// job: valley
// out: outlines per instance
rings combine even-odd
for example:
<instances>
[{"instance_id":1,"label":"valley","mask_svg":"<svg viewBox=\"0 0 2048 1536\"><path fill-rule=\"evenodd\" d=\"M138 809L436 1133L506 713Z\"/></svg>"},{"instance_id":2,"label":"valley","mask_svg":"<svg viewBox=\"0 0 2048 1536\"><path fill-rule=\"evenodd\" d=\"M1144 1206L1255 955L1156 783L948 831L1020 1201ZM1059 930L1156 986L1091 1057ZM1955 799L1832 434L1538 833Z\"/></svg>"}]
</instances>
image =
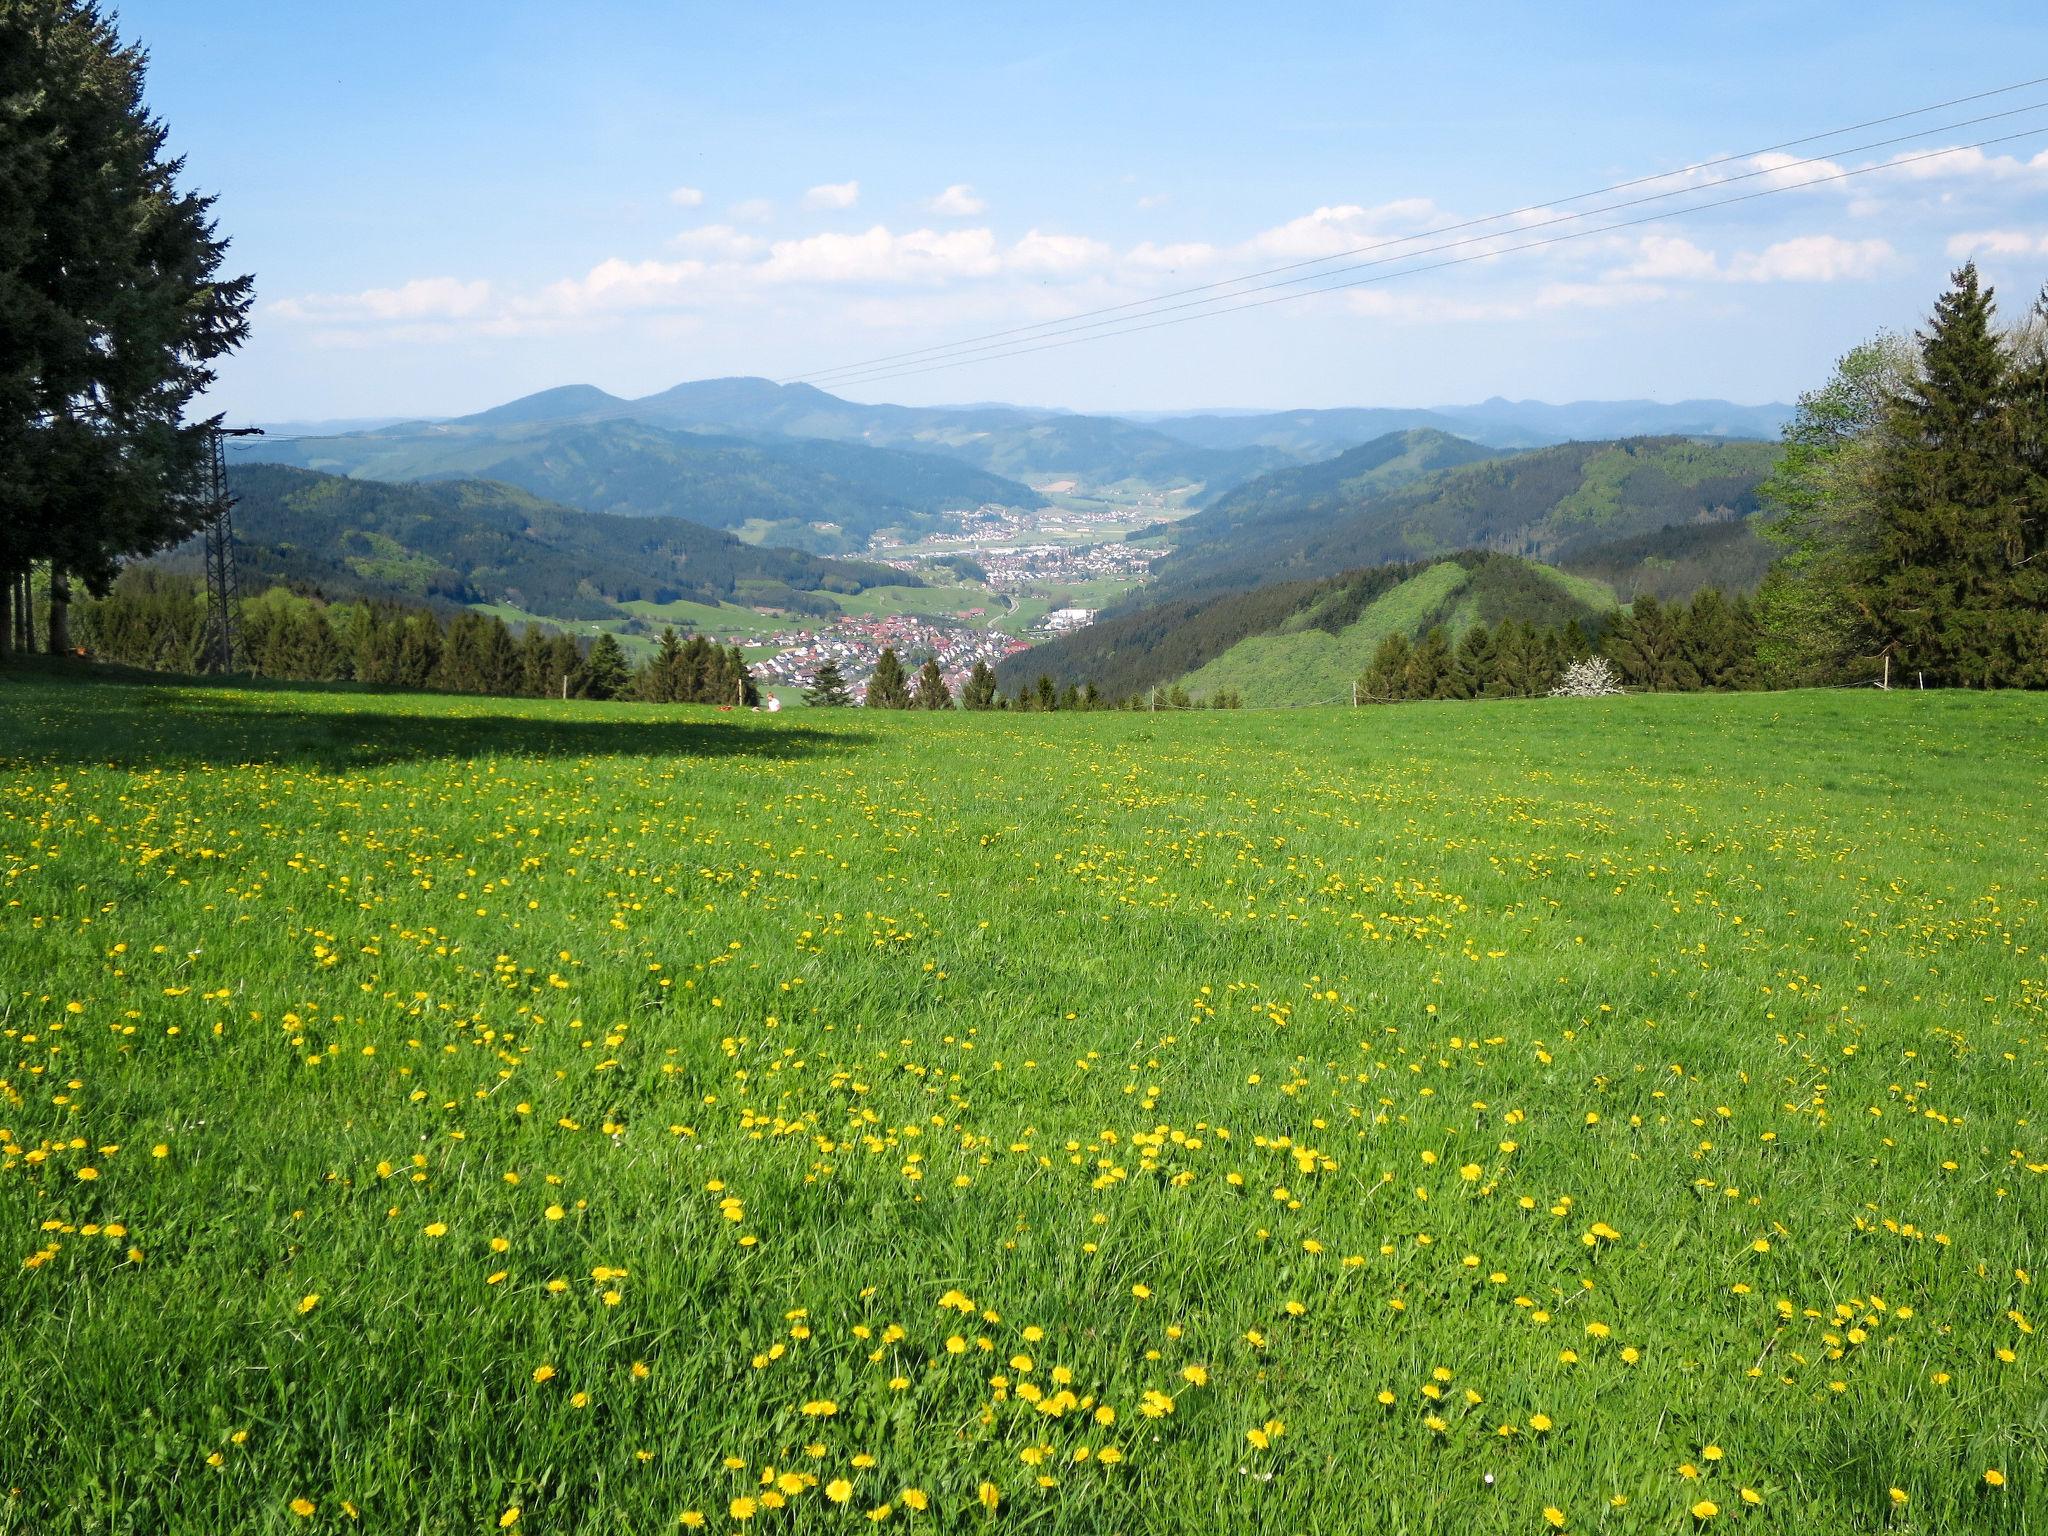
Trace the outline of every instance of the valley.
<instances>
[{"instance_id":1,"label":"valley","mask_svg":"<svg viewBox=\"0 0 2048 1536\"><path fill-rule=\"evenodd\" d=\"M1764 542L1742 529L1776 448L1726 434L1761 430L1781 408L1599 401L1564 407L1504 401L1435 410L1331 410L1119 419L995 406L917 407L860 404L805 385L703 380L632 400L583 386L549 390L464 417L237 441L231 473L246 503L240 533L257 576L321 593L460 604L516 625L538 623L584 639L610 634L632 664L647 660L667 627L742 648L768 688L792 702L827 656L859 687L885 648L936 659L955 690L978 661L1000 668L1009 687L1041 675L1081 683L1099 648L1084 632L1172 597L1222 597L1254 587L1475 547L1594 564L1577 576L1601 594L1588 612L1624 607L1637 588L1680 600L1710 582L1742 591L1762 577ZM1314 639L1241 635L1246 651L1145 680L1287 704L1320 693L1376 631L1367 625L1311 661ZM413 534L361 527L363 500L412 496L495 510L497 537L536 538L555 552L521 564L452 527L412 520ZM355 519L334 549L322 549L317 503ZM1559 442L1579 425L1660 430L1663 435ZM280 465L321 478L293 484L294 515L278 518Z\"/></svg>"}]
</instances>

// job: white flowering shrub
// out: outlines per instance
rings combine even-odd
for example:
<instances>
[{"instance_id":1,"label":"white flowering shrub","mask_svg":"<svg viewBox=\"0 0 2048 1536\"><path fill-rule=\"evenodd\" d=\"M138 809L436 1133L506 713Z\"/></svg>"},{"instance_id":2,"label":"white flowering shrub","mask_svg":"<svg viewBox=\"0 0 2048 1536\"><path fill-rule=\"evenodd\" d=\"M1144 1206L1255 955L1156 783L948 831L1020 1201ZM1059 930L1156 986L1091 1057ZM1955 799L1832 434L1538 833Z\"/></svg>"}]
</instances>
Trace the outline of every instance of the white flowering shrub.
<instances>
[{"instance_id":1,"label":"white flowering shrub","mask_svg":"<svg viewBox=\"0 0 2048 1536\"><path fill-rule=\"evenodd\" d=\"M1624 692L1610 662L1604 657L1595 656L1570 664L1550 692L1553 697L1587 698L1618 695Z\"/></svg>"}]
</instances>

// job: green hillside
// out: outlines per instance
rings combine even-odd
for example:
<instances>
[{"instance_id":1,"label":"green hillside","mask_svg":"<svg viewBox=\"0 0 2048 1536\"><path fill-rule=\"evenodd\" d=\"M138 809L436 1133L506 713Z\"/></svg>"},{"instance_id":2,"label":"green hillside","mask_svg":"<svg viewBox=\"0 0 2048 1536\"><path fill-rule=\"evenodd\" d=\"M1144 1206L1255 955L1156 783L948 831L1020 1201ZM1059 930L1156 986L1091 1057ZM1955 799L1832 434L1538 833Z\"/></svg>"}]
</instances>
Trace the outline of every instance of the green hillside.
<instances>
[{"instance_id":1,"label":"green hillside","mask_svg":"<svg viewBox=\"0 0 2048 1536\"><path fill-rule=\"evenodd\" d=\"M1738 520L1759 508L1756 488L1775 462L1779 449L1767 443L1679 438L1634 438L1610 442L1570 443L1443 469L1405 486L1385 490L1293 470L1241 486L1211 509L1213 520L1197 535L1186 536L1155 572L1162 590L1196 592L1227 590L1389 561L1428 558L1467 548L1486 548L1557 562L1609 543L1671 527Z\"/></svg>"},{"instance_id":2,"label":"green hillside","mask_svg":"<svg viewBox=\"0 0 2048 1536\"><path fill-rule=\"evenodd\" d=\"M390 481L477 478L504 482L586 512L679 518L718 529L746 529L752 540L827 554L857 553L883 528L930 531L944 525L938 514L991 504L1042 507L1044 498L1020 483L932 454L807 439L741 439L661 427L630 420L560 422L524 420L514 411L513 420L406 426L342 437L248 441L237 448L239 460L290 464L358 477Z\"/></svg>"},{"instance_id":3,"label":"green hillside","mask_svg":"<svg viewBox=\"0 0 2048 1536\"><path fill-rule=\"evenodd\" d=\"M1445 561L1395 563L1347 571L1321 580L1273 583L1240 592L1172 596L1107 616L1092 626L1035 647L998 668L1004 687L1012 689L1046 674L1062 685L1091 683L1117 699L1182 679L1194 691L1236 687L1250 703L1298 703L1345 695L1379 638L1398 628L1412 637L1438 623L1457 634L1479 621L1493 628L1510 619L1549 629L1576 619L1592 627L1617 604L1606 585L1524 559L1485 551L1463 551Z\"/></svg>"},{"instance_id":4,"label":"green hillside","mask_svg":"<svg viewBox=\"0 0 2048 1536\"><path fill-rule=\"evenodd\" d=\"M1435 625L1443 625L1454 639L1478 622L1494 627L1509 619L1528 622L1542 628L1576 619L1593 623L1616 606L1612 592L1601 585L1545 566L1505 556L1482 556L1433 564L1370 600L1350 621L1331 627L1356 609L1352 589L1342 587L1288 620L1277 632L1248 636L1179 681L1199 699L1228 689L1261 706L1347 701L1352 682L1361 674L1380 640L1397 631L1414 640Z\"/></svg>"},{"instance_id":5,"label":"green hillside","mask_svg":"<svg viewBox=\"0 0 2048 1536\"><path fill-rule=\"evenodd\" d=\"M1206 510L1171 526L1175 543L1185 545L1219 537L1245 525L1288 512L1305 501L1352 502L1409 485L1434 472L1499 456L1496 451L1435 429L1417 428L1387 433L1326 460L1265 474L1243 485L1208 496Z\"/></svg>"},{"instance_id":6,"label":"green hillside","mask_svg":"<svg viewBox=\"0 0 2048 1536\"><path fill-rule=\"evenodd\" d=\"M274 465L242 463L229 472L236 508L237 552L245 583L313 585L329 594L470 605L497 604L565 621L617 617L624 604L731 603L825 613L836 611L830 594L918 584L916 578L888 567L757 546L684 520L585 513L549 502L511 485L465 480L393 484ZM188 549L172 562L195 558Z\"/></svg>"}]
</instances>

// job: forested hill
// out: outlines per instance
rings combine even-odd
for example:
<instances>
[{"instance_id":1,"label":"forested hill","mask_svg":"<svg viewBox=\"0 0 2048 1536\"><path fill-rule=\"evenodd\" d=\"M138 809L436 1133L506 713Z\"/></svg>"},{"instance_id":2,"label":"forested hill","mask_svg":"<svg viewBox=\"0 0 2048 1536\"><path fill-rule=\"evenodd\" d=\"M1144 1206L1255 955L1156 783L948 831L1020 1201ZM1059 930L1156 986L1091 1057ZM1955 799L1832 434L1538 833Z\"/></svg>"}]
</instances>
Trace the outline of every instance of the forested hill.
<instances>
[{"instance_id":1,"label":"forested hill","mask_svg":"<svg viewBox=\"0 0 2048 1536\"><path fill-rule=\"evenodd\" d=\"M1343 696L1381 639L1395 631L1413 639L1440 624L1454 637L1474 625L1518 624L1546 631L1575 621L1592 634L1617 604L1606 586L1518 557L1468 550L1445 560L1392 563L1309 581L1278 582L1242 592L1176 597L1124 612L1013 658L998 673L1005 689L1048 675L1059 685L1092 683L1112 698L1129 697L1153 686L1182 681L1199 694L1230 689L1253 705L1306 704Z\"/></svg>"},{"instance_id":2,"label":"forested hill","mask_svg":"<svg viewBox=\"0 0 2048 1536\"><path fill-rule=\"evenodd\" d=\"M827 554L858 553L874 533L891 526L921 531L941 526L938 514L993 503L1022 507L1044 506L1041 495L1017 482L935 455L808 439L746 439L664 428L632 420L562 422L526 419L518 411L486 424L413 424L342 437L242 441L235 448L237 461L283 463L383 481L477 478L505 482L586 512L683 518L708 527L744 530L753 539Z\"/></svg>"},{"instance_id":3,"label":"forested hill","mask_svg":"<svg viewBox=\"0 0 2048 1536\"><path fill-rule=\"evenodd\" d=\"M1501 456L1501 452L1429 427L1387 433L1325 460L1272 472L1206 498L1206 509L1171 526L1176 543L1189 544L1220 536L1233 528L1313 501L1325 504L1352 502L1409 485L1434 472Z\"/></svg>"},{"instance_id":4,"label":"forested hill","mask_svg":"<svg viewBox=\"0 0 2048 1536\"><path fill-rule=\"evenodd\" d=\"M807 611L832 611L822 592L852 593L876 585L920 585L916 577L882 566L751 545L729 534L680 519L585 513L544 500L514 486L470 479L399 485L275 465L243 464L232 467L238 558L246 585L278 583L314 586L331 596L363 596L461 604L501 603L556 619L616 617L616 604L629 601L732 601Z\"/></svg>"},{"instance_id":5,"label":"forested hill","mask_svg":"<svg viewBox=\"0 0 2048 1536\"><path fill-rule=\"evenodd\" d=\"M1239 590L1270 581L1317 577L1339 570L1480 547L1558 562L1582 551L1672 526L1730 521L1758 510L1757 486L1777 460L1778 447L1766 443L1666 437L1563 444L1445 469L1389 491L1316 475L1321 465L1254 480L1218 502L1155 570L1160 591L1192 594Z\"/></svg>"}]
</instances>

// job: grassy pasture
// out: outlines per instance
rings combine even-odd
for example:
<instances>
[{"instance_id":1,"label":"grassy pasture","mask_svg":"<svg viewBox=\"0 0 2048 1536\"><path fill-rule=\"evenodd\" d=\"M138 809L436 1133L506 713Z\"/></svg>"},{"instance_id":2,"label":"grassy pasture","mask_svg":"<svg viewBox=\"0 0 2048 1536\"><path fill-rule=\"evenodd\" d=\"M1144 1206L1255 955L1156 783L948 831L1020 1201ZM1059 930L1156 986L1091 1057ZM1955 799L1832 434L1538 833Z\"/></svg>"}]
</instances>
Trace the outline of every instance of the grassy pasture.
<instances>
[{"instance_id":1,"label":"grassy pasture","mask_svg":"<svg viewBox=\"0 0 2048 1536\"><path fill-rule=\"evenodd\" d=\"M2035 1295L2048 1228L2048 963L2042 960L2048 698L1855 693L1408 705L1378 710L874 718L76 681L0 677L0 1403L0 1532L856 1530L1595 1532L2036 1532L2048 1526L2048 1398Z\"/></svg>"}]
</instances>

